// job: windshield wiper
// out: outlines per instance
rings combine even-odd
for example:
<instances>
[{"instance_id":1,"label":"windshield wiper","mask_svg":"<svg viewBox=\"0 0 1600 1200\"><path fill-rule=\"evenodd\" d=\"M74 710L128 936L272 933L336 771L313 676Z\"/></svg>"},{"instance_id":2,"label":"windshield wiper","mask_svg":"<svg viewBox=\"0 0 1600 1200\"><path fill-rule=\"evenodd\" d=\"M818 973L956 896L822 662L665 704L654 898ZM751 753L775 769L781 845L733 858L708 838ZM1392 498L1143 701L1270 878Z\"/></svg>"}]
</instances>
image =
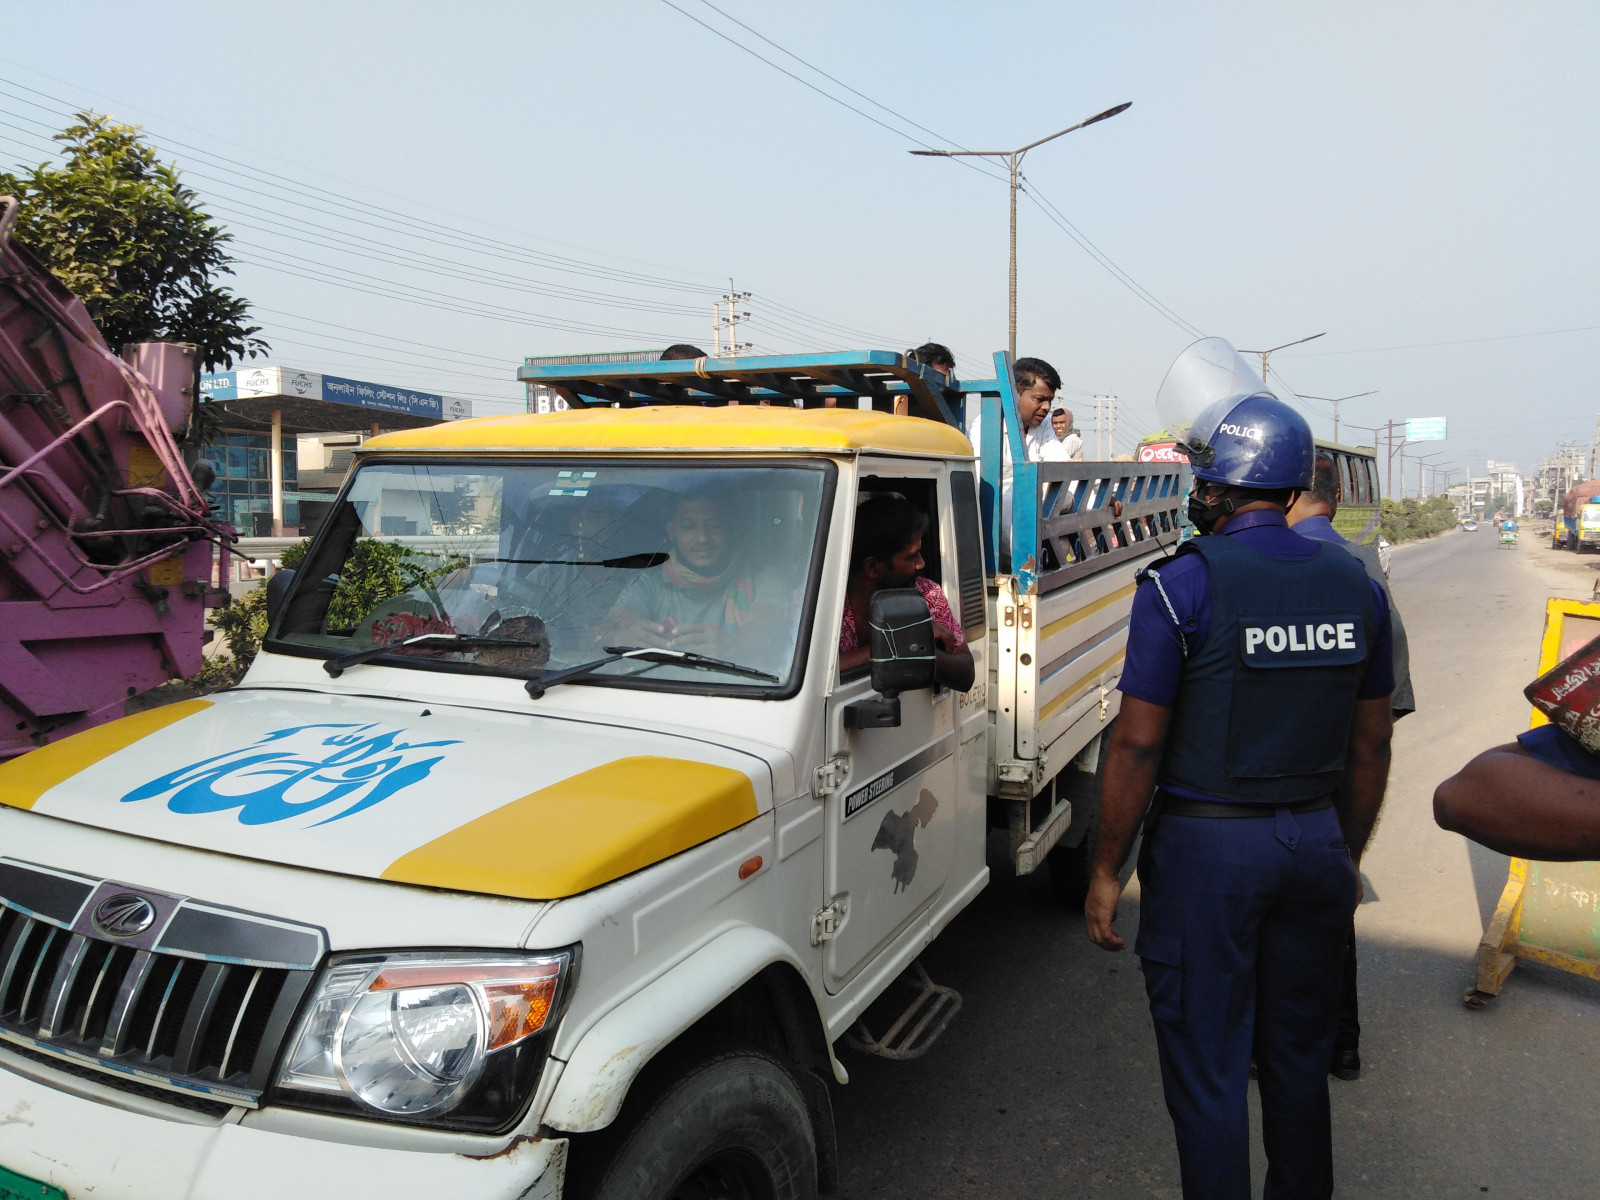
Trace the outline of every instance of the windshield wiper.
<instances>
[{"instance_id":1,"label":"windshield wiper","mask_svg":"<svg viewBox=\"0 0 1600 1200\"><path fill-rule=\"evenodd\" d=\"M517 639L455 633L428 633L397 641L339 655L324 661L323 668L331 677L337 678L349 667L361 664L388 653L423 643L441 641L463 646L502 646L526 648L541 648L543 643Z\"/></svg>"},{"instance_id":2,"label":"windshield wiper","mask_svg":"<svg viewBox=\"0 0 1600 1200\"><path fill-rule=\"evenodd\" d=\"M540 699L549 687L589 674L602 667L618 661L633 660L665 665L707 668L774 683L780 682L780 677L769 672L693 652L663 648L607 646L605 657L528 681L524 686L533 699Z\"/></svg>"},{"instance_id":3,"label":"windshield wiper","mask_svg":"<svg viewBox=\"0 0 1600 1200\"><path fill-rule=\"evenodd\" d=\"M560 565L593 566L614 569L637 570L659 566L667 562L670 556L665 552L639 553L604 559L537 559L509 558L494 560L498 562L520 565Z\"/></svg>"}]
</instances>

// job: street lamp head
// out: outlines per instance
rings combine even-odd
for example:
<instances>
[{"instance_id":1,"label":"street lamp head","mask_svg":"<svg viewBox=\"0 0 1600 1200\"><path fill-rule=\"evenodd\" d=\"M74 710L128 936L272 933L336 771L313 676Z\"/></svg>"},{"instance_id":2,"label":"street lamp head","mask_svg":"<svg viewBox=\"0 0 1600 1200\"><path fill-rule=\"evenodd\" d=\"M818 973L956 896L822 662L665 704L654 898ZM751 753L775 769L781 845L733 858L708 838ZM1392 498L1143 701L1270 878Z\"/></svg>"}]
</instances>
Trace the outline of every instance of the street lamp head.
<instances>
[{"instance_id":1,"label":"street lamp head","mask_svg":"<svg viewBox=\"0 0 1600 1200\"><path fill-rule=\"evenodd\" d=\"M917 149L908 151L908 153L918 156L937 156L950 157L952 152L941 150Z\"/></svg>"},{"instance_id":2,"label":"street lamp head","mask_svg":"<svg viewBox=\"0 0 1600 1200\"><path fill-rule=\"evenodd\" d=\"M1104 111L1088 119L1082 123L1082 128L1118 115L1131 107L1131 100Z\"/></svg>"}]
</instances>

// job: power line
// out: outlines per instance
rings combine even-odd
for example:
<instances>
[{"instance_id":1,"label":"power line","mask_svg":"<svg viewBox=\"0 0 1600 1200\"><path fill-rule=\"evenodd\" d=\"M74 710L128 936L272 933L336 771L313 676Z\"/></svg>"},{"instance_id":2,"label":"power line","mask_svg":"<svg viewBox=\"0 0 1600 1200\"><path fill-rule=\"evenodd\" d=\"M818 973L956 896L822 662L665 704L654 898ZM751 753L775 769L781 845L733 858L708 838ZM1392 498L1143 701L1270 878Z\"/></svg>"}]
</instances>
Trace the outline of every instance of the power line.
<instances>
[{"instance_id":1,"label":"power line","mask_svg":"<svg viewBox=\"0 0 1600 1200\"><path fill-rule=\"evenodd\" d=\"M734 24L738 26L788 57L868 103L941 142L964 150L968 148L923 125L869 96L799 56L707 0L700 0L703 4Z\"/></svg>"},{"instance_id":2,"label":"power line","mask_svg":"<svg viewBox=\"0 0 1600 1200\"><path fill-rule=\"evenodd\" d=\"M708 292L704 287L662 277L641 275L531 249L430 221L423 222L390 208L358 200L173 139L159 136L153 139L170 153L175 145L199 156L215 169L244 181L240 184L189 165L185 173L226 189L272 187L272 194L284 204L324 219L319 221L271 209L234 195L214 192L207 204L241 228L424 272L430 269L411 258L429 259L438 266L431 272L487 286L505 286L567 300L676 315L693 315L693 307L515 279L499 272L428 255L324 222L332 220L503 261L508 253L537 267L603 278L631 286ZM796 323L817 331L811 336L791 326L787 329L800 345L815 345L819 333L835 344L855 346L865 342L897 346L916 339L873 333L760 294L762 306L777 308ZM257 252L278 258L271 263L241 257L238 262L364 293L395 297L392 289L405 287L392 280L377 280L384 290L378 293L341 278L318 277L330 265L279 249L243 242ZM666 335L537 315L519 314L518 320L566 331L657 339ZM449 303L430 307L508 320L503 313L485 314L460 306L478 304L463 297L444 297ZM14 81L0 81L63 106L57 117L76 115L67 101ZM36 101L1 88L0 94L47 113L52 111ZM59 153L53 138L11 126ZM403 263L350 245L356 241L378 251L407 256ZM255 219L278 228L264 228L244 219L236 209L250 210ZM30 116L9 114L47 131L53 127Z\"/></svg>"},{"instance_id":3,"label":"power line","mask_svg":"<svg viewBox=\"0 0 1600 1200\"><path fill-rule=\"evenodd\" d=\"M1092 259L1132 292L1136 297L1178 328L1196 338L1203 337L1204 333L1150 293L1100 250L1045 197L1030 183L1019 190L1051 221L1090 255Z\"/></svg>"},{"instance_id":4,"label":"power line","mask_svg":"<svg viewBox=\"0 0 1600 1200\"><path fill-rule=\"evenodd\" d=\"M1600 324L1560 329L1478 337L1449 341L1377 347L1339 351L1296 354L1287 354L1283 357L1318 357L1448 347L1527 338L1562 335L1600 330Z\"/></svg>"},{"instance_id":5,"label":"power line","mask_svg":"<svg viewBox=\"0 0 1600 1200\"><path fill-rule=\"evenodd\" d=\"M1194 337L1203 337L1204 333L1158 299L1115 263L1067 219L1055 205L1030 185L1024 192L1044 214L1115 278L1160 315ZM867 95L784 47L707 0L700 0L707 7L803 66L900 121L934 138L945 145L968 149ZM669 7L721 38L833 102L926 149L942 149L893 127L798 76L679 7L670 0L661 0ZM955 158L961 165L977 169L977 165L967 158ZM990 178L1003 181L1003 176L987 171L979 171Z\"/></svg>"},{"instance_id":6,"label":"power line","mask_svg":"<svg viewBox=\"0 0 1600 1200\"><path fill-rule=\"evenodd\" d=\"M235 145L254 154L263 154L299 171L310 171L348 185L361 187L376 194L388 196L411 203L418 203L415 195L399 195L372 187L368 184L359 184L322 170L318 168L305 165L272 153L268 151L262 151L257 148L249 146L215 134L157 114L151 114L156 115L158 119L181 128L200 134L231 145ZM14 87L19 88L36 96L42 97L64 107L62 112L56 115L71 115L75 116L80 107L73 103L15 80L0 78L0 83L6 83ZM23 70L27 70L42 77L75 89L83 90L79 84L52 76L11 60L0 58L0 62ZM656 266L656 264L645 263L641 260L573 246L551 239L538 239L569 249L584 249L590 253L599 253L605 257L627 262L637 262L641 265ZM314 185L301 180L291 180L286 176L269 172L261 172L275 179L300 184L311 188L331 197L342 199L349 199L341 194L325 189L318 188ZM203 150L197 147L191 147L174 139L163 139L174 145L179 145L198 153L226 162L237 163L238 160L230 159L210 151ZM454 213L438 206L422 203L420 207L462 218L463 214ZM471 220L488 228L505 229L490 222L483 221L479 218L467 217L463 219ZM108 96L103 93L98 93L105 99L109 100L123 107L132 107L137 110L137 106L128 106L118 99ZM49 111L45 106L21 97L12 97L23 101L32 104L36 107ZM695 285L702 290L714 289L714 285ZM254 171L261 171L261 169L245 164L238 164ZM358 201L355 203L366 203Z\"/></svg>"},{"instance_id":7,"label":"power line","mask_svg":"<svg viewBox=\"0 0 1600 1200\"><path fill-rule=\"evenodd\" d=\"M709 295L714 289L680 280L625 271L546 252L429 221L419 220L399 211L341 195L179 141L146 134L158 149L177 146L208 161L204 164L241 178L253 191L268 183L280 199L318 214L378 228L397 226L386 230L482 254L504 257L508 253L545 269L561 271L648 287L667 288ZM205 174L191 164L185 173L229 186L240 186ZM0 94L50 113L47 107L0 89ZM45 123L7 111L9 115L49 129ZM309 201L331 204L356 215L333 211ZM443 241L429 234L444 234L454 238L454 242ZM76 115L63 111L51 113L59 119ZM0 83L16 85L12 81L0 79Z\"/></svg>"},{"instance_id":8,"label":"power line","mask_svg":"<svg viewBox=\"0 0 1600 1200\"><path fill-rule=\"evenodd\" d=\"M706 22L681 8L670 0L661 0L665 5L718 37L776 70L798 83L826 99L850 111L898 137L912 141L927 149L935 149L939 148L892 126L819 87L747 46ZM975 164L966 164L989 178L999 180L1001 176L982 169ZM894 111L868 98L862 97L886 112ZM782 50L785 54L797 61L804 62L804 60L786 50ZM908 124L916 124L897 114L895 116ZM826 74L806 63L807 67L815 71L819 74ZM771 40L757 34L764 41L776 46ZM744 28L750 28L742 23L735 21ZM924 127L917 125L919 129Z\"/></svg>"},{"instance_id":9,"label":"power line","mask_svg":"<svg viewBox=\"0 0 1600 1200\"><path fill-rule=\"evenodd\" d=\"M287 265L240 257L234 261L264 269L342 288L426 307L510 323L567 332L586 333L637 339L647 341L672 340L673 334L656 331L644 331L546 319L500 306L431 292L428 300L399 284L351 272L352 279L329 275L327 270L300 270ZM375 288L356 281L364 279L380 286Z\"/></svg>"}]
</instances>

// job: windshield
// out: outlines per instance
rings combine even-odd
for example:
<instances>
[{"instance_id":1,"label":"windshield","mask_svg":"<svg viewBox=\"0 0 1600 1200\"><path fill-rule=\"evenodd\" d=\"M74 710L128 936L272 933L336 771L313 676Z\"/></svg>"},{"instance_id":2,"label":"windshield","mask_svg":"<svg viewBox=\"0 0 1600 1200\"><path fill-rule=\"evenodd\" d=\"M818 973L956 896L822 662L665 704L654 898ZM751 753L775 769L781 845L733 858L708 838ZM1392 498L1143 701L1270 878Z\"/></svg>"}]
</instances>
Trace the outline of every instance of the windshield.
<instances>
[{"instance_id":1,"label":"windshield","mask_svg":"<svg viewBox=\"0 0 1600 1200\"><path fill-rule=\"evenodd\" d=\"M360 467L297 576L268 645L287 652L351 656L346 662L481 672L535 679L604 657L608 646L649 647L688 652L746 669L744 674L707 665L624 660L597 668L582 681L655 687L771 691L796 686L812 576L834 476L832 464L538 462L380 462ZM752 679L750 668L783 682Z\"/></svg>"}]
</instances>

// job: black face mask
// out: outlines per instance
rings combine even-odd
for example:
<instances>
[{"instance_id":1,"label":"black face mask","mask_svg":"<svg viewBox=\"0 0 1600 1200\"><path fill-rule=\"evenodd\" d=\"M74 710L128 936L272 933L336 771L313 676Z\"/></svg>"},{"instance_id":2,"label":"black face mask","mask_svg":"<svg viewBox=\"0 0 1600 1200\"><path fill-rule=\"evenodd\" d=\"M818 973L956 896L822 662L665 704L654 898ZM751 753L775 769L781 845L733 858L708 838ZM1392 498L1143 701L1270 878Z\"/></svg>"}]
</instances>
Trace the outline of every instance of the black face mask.
<instances>
[{"instance_id":1,"label":"black face mask","mask_svg":"<svg viewBox=\"0 0 1600 1200\"><path fill-rule=\"evenodd\" d=\"M1191 491L1187 507L1187 515L1189 520L1202 535L1210 533L1217 522L1232 515L1239 505L1239 501L1231 497L1223 499L1214 504L1208 504L1201 500L1197 491Z\"/></svg>"}]
</instances>

